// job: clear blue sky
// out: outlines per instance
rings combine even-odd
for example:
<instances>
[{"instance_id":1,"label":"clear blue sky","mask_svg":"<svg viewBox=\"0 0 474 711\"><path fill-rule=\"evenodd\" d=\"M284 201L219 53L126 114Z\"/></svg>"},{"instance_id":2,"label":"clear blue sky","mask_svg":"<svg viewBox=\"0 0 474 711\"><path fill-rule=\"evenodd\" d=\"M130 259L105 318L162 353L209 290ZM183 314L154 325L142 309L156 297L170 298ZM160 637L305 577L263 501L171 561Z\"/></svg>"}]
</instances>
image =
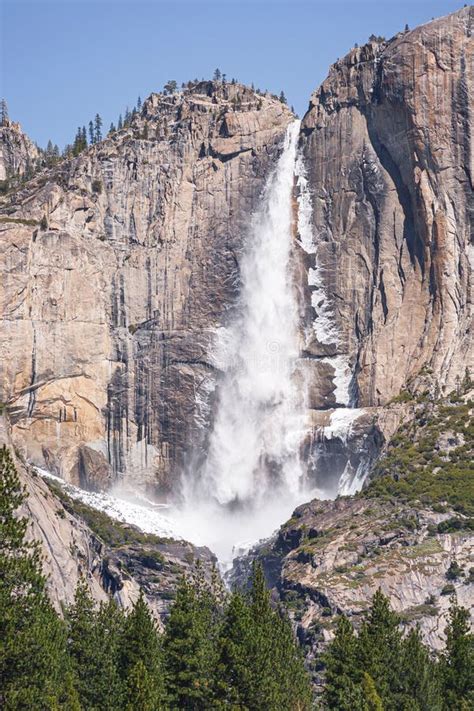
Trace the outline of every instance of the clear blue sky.
<instances>
[{"instance_id":1,"label":"clear blue sky","mask_svg":"<svg viewBox=\"0 0 474 711\"><path fill-rule=\"evenodd\" d=\"M282 89L300 114L305 112L311 92L324 78L331 63L344 54L357 42L362 45L371 33L390 37L407 24L411 27L462 7L463 3L449 0L57 0L1 0L0 40L0 96L7 98L11 118L19 121L30 136L44 147L49 137L61 146L72 140L77 126L85 124L99 111L107 128L127 105L133 106L139 94L143 98L153 91L158 91L169 78L180 82L195 78L210 77L217 65L228 76L276 93Z\"/></svg>"}]
</instances>

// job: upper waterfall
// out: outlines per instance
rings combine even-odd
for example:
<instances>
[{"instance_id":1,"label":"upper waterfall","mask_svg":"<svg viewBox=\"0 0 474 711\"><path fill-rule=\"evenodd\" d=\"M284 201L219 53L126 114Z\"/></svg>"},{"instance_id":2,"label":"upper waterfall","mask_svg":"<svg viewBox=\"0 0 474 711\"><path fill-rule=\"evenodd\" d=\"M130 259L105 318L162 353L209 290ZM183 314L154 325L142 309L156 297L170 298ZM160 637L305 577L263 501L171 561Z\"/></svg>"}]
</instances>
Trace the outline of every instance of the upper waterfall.
<instances>
[{"instance_id":1,"label":"upper waterfall","mask_svg":"<svg viewBox=\"0 0 474 711\"><path fill-rule=\"evenodd\" d=\"M176 520L176 528L184 538L208 545L224 563L230 563L241 547L268 536L290 515L296 506L315 496L326 498L331 492L315 489L315 477L306 477L307 465L300 456L302 444L311 427L308 417L305 374L299 363L304 346L294 268L295 247L309 253L317 253L311 222L311 202L306 183L303 159L297 149L300 121L294 121L287 128L280 156L268 179L257 210L250 218L244 250L239 264L239 296L230 322L219 329L213 360L219 373L216 385L214 410L203 465L189 468L182 481L182 503L169 515ZM314 330L322 343L337 342L338 336L327 297L320 285L318 297L313 303L315 314ZM349 379L345 375L349 368L343 356L326 357L334 370L334 382L339 405L347 405ZM313 271L308 274L308 283L314 287Z\"/></svg>"},{"instance_id":2,"label":"upper waterfall","mask_svg":"<svg viewBox=\"0 0 474 711\"><path fill-rule=\"evenodd\" d=\"M218 344L214 358L221 375L217 383L217 401L205 462L199 471L192 471L183 480L184 509L179 516L179 528L186 526L183 536L208 544L221 560L230 561L239 543L252 543L270 534L296 507L310 496L305 489L305 470L300 457L300 445L307 427L303 381L297 375L297 363L300 353L299 311L292 270L292 248L295 231L294 198L295 171L300 121L293 121L287 129L281 154L264 190L259 207L250 220L245 249L240 262L240 293L233 320L219 331Z\"/></svg>"},{"instance_id":3,"label":"upper waterfall","mask_svg":"<svg viewBox=\"0 0 474 711\"><path fill-rule=\"evenodd\" d=\"M233 323L221 332L216 361L223 374L218 393L218 404L205 465L200 483L201 489L222 504L238 501L257 501L267 494L267 489L277 484L294 493L299 489L303 473L299 456L299 442L304 419L301 396L294 379L296 361L299 355L298 310L291 271L292 215L292 201L296 152L300 121L295 121L287 129L283 150L275 169L269 179L259 208L252 218L245 251L240 264L241 287L237 315Z\"/></svg>"}]
</instances>

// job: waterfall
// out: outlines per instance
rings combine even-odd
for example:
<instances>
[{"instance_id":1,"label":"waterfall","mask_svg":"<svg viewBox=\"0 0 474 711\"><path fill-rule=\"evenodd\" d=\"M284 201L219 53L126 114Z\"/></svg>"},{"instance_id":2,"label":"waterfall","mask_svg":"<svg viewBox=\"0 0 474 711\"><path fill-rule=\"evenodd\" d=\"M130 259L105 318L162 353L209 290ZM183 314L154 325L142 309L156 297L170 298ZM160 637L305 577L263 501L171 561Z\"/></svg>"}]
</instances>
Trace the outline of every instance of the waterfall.
<instances>
[{"instance_id":1,"label":"waterfall","mask_svg":"<svg viewBox=\"0 0 474 711\"><path fill-rule=\"evenodd\" d=\"M252 218L245 251L240 264L241 289L236 320L220 334L220 342L216 358L224 375L219 387L219 400L201 484L207 495L215 497L220 504L255 501L266 495L269 486L279 485L296 494L302 478L299 450L303 412L294 377L296 362L299 354L298 311L290 265L292 237L292 203L296 149L300 122L296 121L287 129L283 151L275 169L267 184L260 207Z\"/></svg>"},{"instance_id":2,"label":"waterfall","mask_svg":"<svg viewBox=\"0 0 474 711\"><path fill-rule=\"evenodd\" d=\"M340 344L330 300L325 292L319 268L312 224L312 209L303 160L297 149L300 121L295 121L287 129L280 157L268 180L258 208L251 218L240 263L240 291L231 322L219 329L213 358L219 376L215 389L215 404L204 464L190 469L182 480L182 502L169 514L181 536L198 544L205 544L216 553L223 568L231 565L232 559L262 538L267 537L291 515L296 506L315 497L327 498L335 492L310 489L305 475L307 467L300 459L300 446L309 430L304 369L299 368L300 353L304 346L292 261L296 237L300 248L314 256L314 268L307 274L316 318L311 326L320 344ZM357 411L349 409L350 370L346 355L340 354L323 358L333 367L336 402L343 412L342 420L334 411L334 431L347 431ZM342 483L345 488L352 486L353 478L348 469ZM294 200L295 180L298 188L298 199Z\"/></svg>"},{"instance_id":3,"label":"waterfall","mask_svg":"<svg viewBox=\"0 0 474 711\"><path fill-rule=\"evenodd\" d=\"M180 518L192 530L195 541L197 529L202 532L202 539L222 558L229 560L238 540L254 542L260 537L269 535L292 511L296 505L310 497L304 493L305 477L299 451L306 425L303 392L296 373L299 354L299 313L291 265L293 234L293 193L300 121L295 121L287 129L281 155L267 182L259 207L251 219L244 252L240 264L240 294L233 321L219 332L215 361L222 375L217 384L217 404L205 463L199 472L192 472L183 482L185 509Z\"/></svg>"},{"instance_id":4,"label":"waterfall","mask_svg":"<svg viewBox=\"0 0 474 711\"><path fill-rule=\"evenodd\" d=\"M341 345L330 300L325 291L313 228L312 201L303 160L297 149L300 121L295 121L287 129L280 157L269 177L257 210L250 220L240 264L240 291L231 322L219 329L214 358L220 377L196 397L196 410L202 426L207 426L211 391L216 397L204 464L190 468L183 478L180 500L164 504L153 502L118 486L106 495L94 495L69 486L69 494L121 520L128 521L158 535L173 535L209 547L217 556L223 569L231 566L232 560L261 539L269 536L290 516L296 506L315 497L327 498L336 494L336 490L310 488L306 473L312 468L299 457L302 443L311 430L307 411L305 375L301 357L307 339L315 335L318 343ZM351 426L361 411L349 407L350 368L347 356L340 353L323 357L332 366L337 406L321 433L323 439L338 439L344 443L351 433ZM315 317L306 334L302 333L293 266L295 244L313 258L308 277ZM352 493L359 488L366 473L363 462L355 473L349 461L338 482L340 493ZM298 195L295 201L295 182Z\"/></svg>"}]
</instances>

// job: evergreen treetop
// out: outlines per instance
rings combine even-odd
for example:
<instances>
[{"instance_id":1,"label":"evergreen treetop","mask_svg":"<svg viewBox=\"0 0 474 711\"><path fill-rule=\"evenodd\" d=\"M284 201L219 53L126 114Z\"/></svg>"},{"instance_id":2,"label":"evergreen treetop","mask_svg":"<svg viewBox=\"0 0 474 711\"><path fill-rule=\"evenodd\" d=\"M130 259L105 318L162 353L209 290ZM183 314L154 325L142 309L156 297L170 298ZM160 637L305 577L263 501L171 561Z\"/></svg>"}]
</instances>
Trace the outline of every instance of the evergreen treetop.
<instances>
[{"instance_id":1,"label":"evergreen treetop","mask_svg":"<svg viewBox=\"0 0 474 711\"><path fill-rule=\"evenodd\" d=\"M3 97L0 101L0 126L4 126L8 125L9 119L8 108L6 100Z\"/></svg>"}]
</instances>

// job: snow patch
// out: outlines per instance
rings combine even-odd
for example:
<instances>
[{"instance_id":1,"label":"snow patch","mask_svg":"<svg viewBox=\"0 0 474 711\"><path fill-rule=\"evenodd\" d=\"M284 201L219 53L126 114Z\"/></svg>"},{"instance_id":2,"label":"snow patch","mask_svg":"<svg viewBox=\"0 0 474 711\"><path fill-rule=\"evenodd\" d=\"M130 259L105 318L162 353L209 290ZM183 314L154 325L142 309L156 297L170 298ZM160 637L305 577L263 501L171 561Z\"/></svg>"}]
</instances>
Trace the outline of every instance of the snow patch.
<instances>
[{"instance_id":1,"label":"snow patch","mask_svg":"<svg viewBox=\"0 0 474 711\"><path fill-rule=\"evenodd\" d=\"M111 493L89 492L64 481L59 477L42 468L35 467L36 471L44 478L52 480L59 485L72 499L80 501L94 509L105 513L112 519L135 526L144 532L166 537L182 539L183 537L177 529L175 522L163 512L170 510L167 505L154 503L144 497L137 497L136 502L115 496ZM144 503L137 503L140 499Z\"/></svg>"},{"instance_id":2,"label":"snow patch","mask_svg":"<svg viewBox=\"0 0 474 711\"><path fill-rule=\"evenodd\" d=\"M327 439L331 439L338 438L344 442L347 442L352 432L352 425L365 411L361 408L338 408L330 415L330 424L322 428L323 436Z\"/></svg>"}]
</instances>

